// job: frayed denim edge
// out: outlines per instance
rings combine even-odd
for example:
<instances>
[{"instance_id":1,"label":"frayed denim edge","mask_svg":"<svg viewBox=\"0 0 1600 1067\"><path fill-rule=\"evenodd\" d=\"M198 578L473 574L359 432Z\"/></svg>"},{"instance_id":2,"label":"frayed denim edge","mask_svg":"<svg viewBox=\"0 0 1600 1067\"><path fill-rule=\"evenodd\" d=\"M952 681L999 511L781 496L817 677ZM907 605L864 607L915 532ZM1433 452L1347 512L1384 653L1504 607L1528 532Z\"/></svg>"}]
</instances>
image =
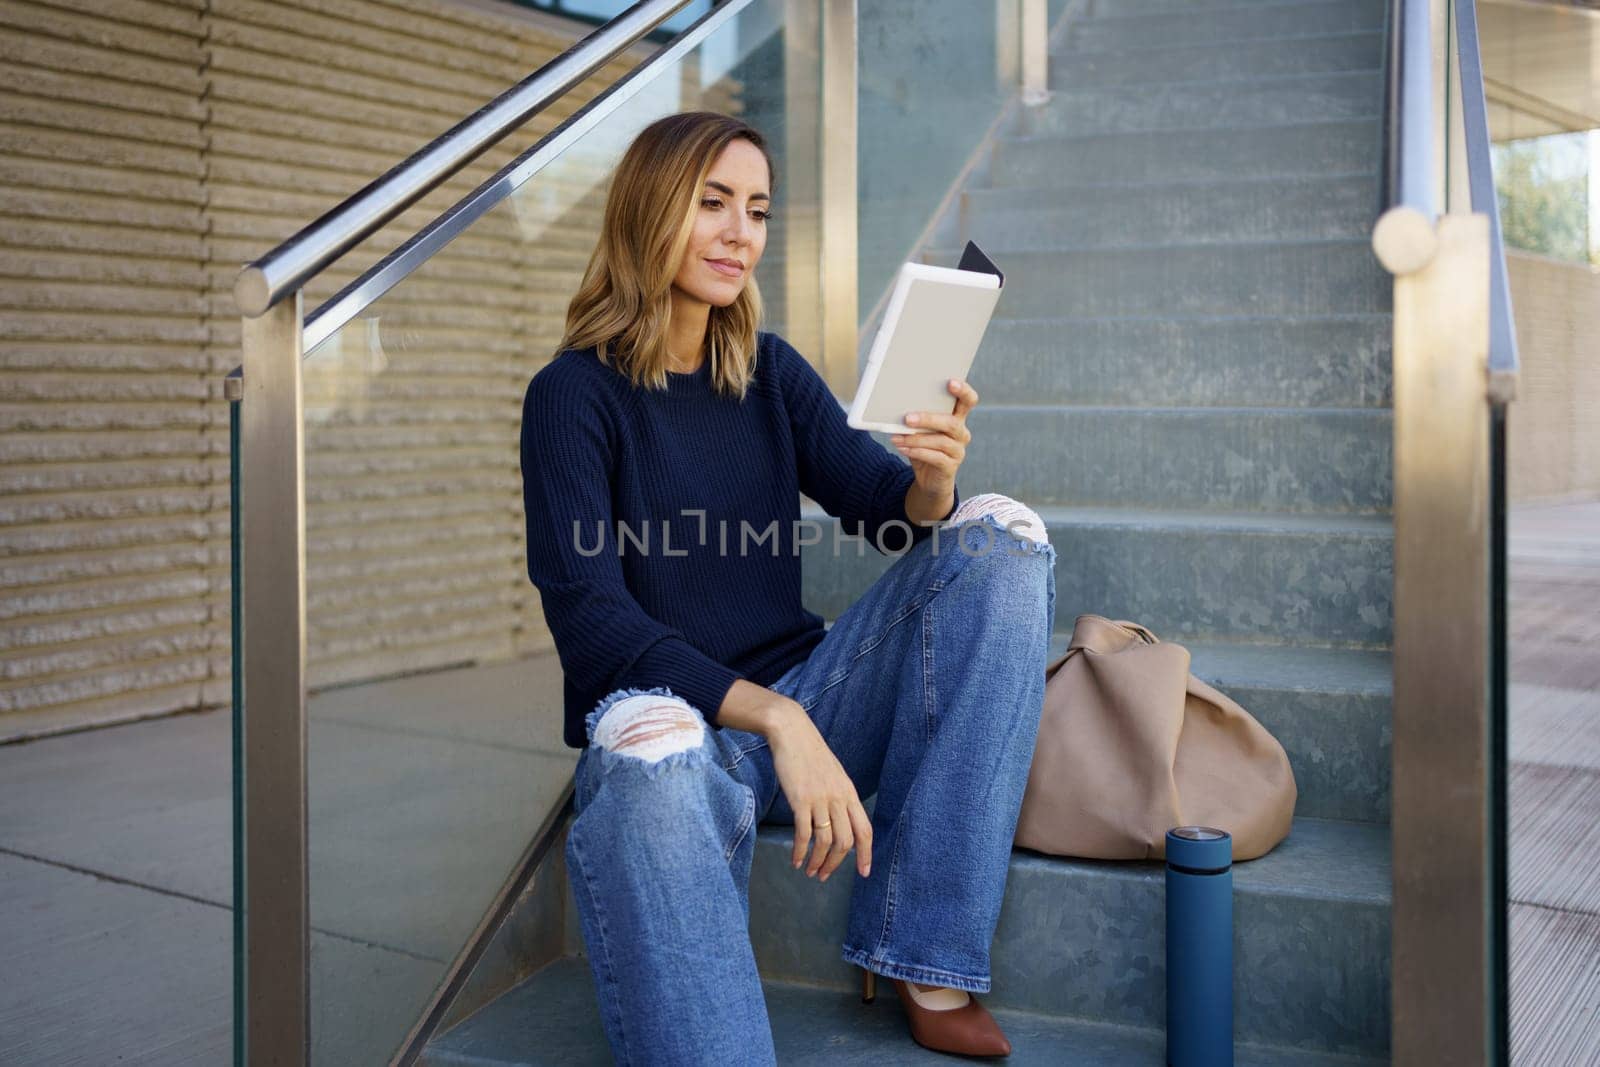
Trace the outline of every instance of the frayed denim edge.
<instances>
[{"instance_id":1,"label":"frayed denim edge","mask_svg":"<svg viewBox=\"0 0 1600 1067\"><path fill-rule=\"evenodd\" d=\"M602 774L620 764L634 766L643 771L647 778L655 778L669 768L706 759L706 736L711 728L693 705L666 686L619 689L607 694L585 717L586 738L600 760L599 768ZM616 752L594 742L594 736L598 722L611 707L620 700L639 695L659 695L678 700L701 719L702 736L699 744L670 753L658 759L651 760L625 752Z\"/></svg>"},{"instance_id":2,"label":"frayed denim edge","mask_svg":"<svg viewBox=\"0 0 1600 1067\"><path fill-rule=\"evenodd\" d=\"M994 540L981 551L967 552L963 550L965 529L974 524L982 523L1006 537L1018 547L1005 547L1004 553L1012 556L1045 555L1053 565L1057 558L1055 546L1047 540L1035 541L1031 538L1015 533L990 513L986 512L958 523L937 523L937 533L926 539L926 543L934 546L931 550L934 555L941 555L948 551L965 555L973 559L981 558L996 551L1000 545ZM953 543L947 550L944 544L946 531L954 531ZM935 546L935 536L939 540Z\"/></svg>"}]
</instances>

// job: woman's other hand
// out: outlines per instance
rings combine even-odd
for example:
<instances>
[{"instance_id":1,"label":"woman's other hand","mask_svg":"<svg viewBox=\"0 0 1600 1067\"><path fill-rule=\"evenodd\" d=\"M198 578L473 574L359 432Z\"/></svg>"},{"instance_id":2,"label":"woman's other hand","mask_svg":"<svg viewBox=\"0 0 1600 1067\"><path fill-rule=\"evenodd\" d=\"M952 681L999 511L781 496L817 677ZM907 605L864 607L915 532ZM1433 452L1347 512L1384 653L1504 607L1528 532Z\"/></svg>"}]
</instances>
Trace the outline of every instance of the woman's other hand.
<instances>
[{"instance_id":1,"label":"woman's other hand","mask_svg":"<svg viewBox=\"0 0 1600 1067\"><path fill-rule=\"evenodd\" d=\"M967 414L978 404L978 395L968 382L952 378L946 387L956 398L955 410L949 414L921 411L908 413L903 422L919 432L893 435L892 443L913 467L916 485L932 500L948 499L954 488L957 471L965 457L966 448L972 438L966 424Z\"/></svg>"},{"instance_id":2,"label":"woman's other hand","mask_svg":"<svg viewBox=\"0 0 1600 1067\"><path fill-rule=\"evenodd\" d=\"M821 873L824 882L852 847L857 848L857 872L864 877L870 874L872 827L853 784L802 705L790 698L741 678L734 683L719 710L718 723L766 736L780 786L795 815L793 866L799 868L815 835L817 845L807 871L807 877Z\"/></svg>"},{"instance_id":3,"label":"woman's other hand","mask_svg":"<svg viewBox=\"0 0 1600 1067\"><path fill-rule=\"evenodd\" d=\"M857 873L864 878L871 873L872 824L847 773L802 707L791 701L800 713L785 716L782 724L767 735L777 777L794 815L793 867L801 867L814 836L815 844L806 872L807 877L818 875L824 883L853 847L857 853Z\"/></svg>"}]
</instances>

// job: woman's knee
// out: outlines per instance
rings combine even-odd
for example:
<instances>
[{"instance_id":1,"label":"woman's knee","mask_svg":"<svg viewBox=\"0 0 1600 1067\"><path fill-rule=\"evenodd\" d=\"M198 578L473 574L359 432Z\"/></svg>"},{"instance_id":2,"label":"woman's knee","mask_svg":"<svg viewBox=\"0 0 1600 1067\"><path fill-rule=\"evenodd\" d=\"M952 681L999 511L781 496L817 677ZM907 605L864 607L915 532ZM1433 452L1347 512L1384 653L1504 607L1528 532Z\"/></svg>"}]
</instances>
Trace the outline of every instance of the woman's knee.
<instances>
[{"instance_id":1,"label":"woman's knee","mask_svg":"<svg viewBox=\"0 0 1600 1067\"><path fill-rule=\"evenodd\" d=\"M983 580L963 583L964 595L981 598L983 602L1013 613L1023 611L1025 602L1045 605L1046 627L1053 625L1056 550L1049 540L1046 525L1038 513L1021 502L999 493L984 493L966 499L946 523L956 529L961 552L974 564L987 557L1008 561L968 569L983 574Z\"/></svg>"},{"instance_id":2,"label":"woman's knee","mask_svg":"<svg viewBox=\"0 0 1600 1067\"><path fill-rule=\"evenodd\" d=\"M696 827L723 843L724 858L731 855L752 816L753 793L723 767L717 742L699 710L664 688L617 691L603 698L587 718L592 763L583 781L590 801L604 800L604 816L588 821L614 842L620 842L640 856L670 857L682 850L686 835L697 836Z\"/></svg>"},{"instance_id":3,"label":"woman's knee","mask_svg":"<svg viewBox=\"0 0 1600 1067\"><path fill-rule=\"evenodd\" d=\"M664 818L682 818L688 810L704 806L695 799L704 795L706 772L715 766L703 718L691 705L664 689L617 690L602 698L585 719L589 743L577 782L576 806L581 815L599 796L608 796L609 822L621 818L631 823L650 824Z\"/></svg>"}]
</instances>

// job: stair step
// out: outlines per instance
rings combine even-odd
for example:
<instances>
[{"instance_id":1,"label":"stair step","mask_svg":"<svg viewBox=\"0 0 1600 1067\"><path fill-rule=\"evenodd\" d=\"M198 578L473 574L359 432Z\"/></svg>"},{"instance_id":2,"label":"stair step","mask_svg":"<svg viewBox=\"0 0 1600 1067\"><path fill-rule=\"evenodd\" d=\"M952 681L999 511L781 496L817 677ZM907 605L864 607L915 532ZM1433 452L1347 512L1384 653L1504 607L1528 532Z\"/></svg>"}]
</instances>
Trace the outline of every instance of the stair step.
<instances>
[{"instance_id":1,"label":"stair step","mask_svg":"<svg viewBox=\"0 0 1600 1067\"><path fill-rule=\"evenodd\" d=\"M419 1067L508 1067L512 1065L603 1066L614 1062L602 1029L591 968L585 957L568 955L548 964L484 1010L430 1044L421 1057ZM779 1063L823 1067L945 1063L951 1057L921 1048L910 1039L907 1019L891 984L880 982L877 999L868 1006L855 992L764 979L763 989ZM1157 1067L1165 1063L1164 1035L1155 1030L1114 1026L998 1009L993 1014L1014 1047L1008 1062L1019 1064L1071 1063L1089 1067ZM1379 1060L1359 1060L1291 1049L1240 1044L1235 1050L1237 1067L1350 1067Z\"/></svg>"},{"instance_id":2,"label":"stair step","mask_svg":"<svg viewBox=\"0 0 1600 1067\"><path fill-rule=\"evenodd\" d=\"M1296 818L1290 836L1267 856L1235 866L1235 1032L1237 1039L1356 1054L1381 1054L1388 1041L1389 830L1384 826ZM1165 1021L1164 865L1154 862L1101 862L1049 856L1018 848L1013 855L991 958L993 989L984 1002L995 1007L1137 1027L1161 1028ZM855 868L846 863L824 884L805 877L788 865L794 831L789 826L761 825L749 884L753 944L762 974L777 979L850 989L858 973L839 957Z\"/></svg>"},{"instance_id":3,"label":"stair step","mask_svg":"<svg viewBox=\"0 0 1600 1067\"><path fill-rule=\"evenodd\" d=\"M1056 550L1057 629L1070 629L1077 615L1086 612L1139 621L1169 640L1387 648L1392 638L1392 526L1387 518L1072 508L1036 506ZM837 554L833 544L840 524L809 502L800 514L822 527L821 541L801 549L805 605L827 619L840 615L894 561L864 541L840 536ZM989 489L966 479L962 490L967 497ZM941 540L940 551L961 551L953 540Z\"/></svg>"},{"instance_id":4,"label":"stair step","mask_svg":"<svg viewBox=\"0 0 1600 1067\"><path fill-rule=\"evenodd\" d=\"M1392 725L1392 658L1389 652L1283 646L1184 643L1191 654L1191 671L1240 703L1283 745L1294 770L1298 792L1296 814L1305 817L1386 824L1390 813ZM1053 655L1064 654L1071 634L1069 629L1056 634Z\"/></svg>"},{"instance_id":5,"label":"stair step","mask_svg":"<svg viewBox=\"0 0 1600 1067\"><path fill-rule=\"evenodd\" d=\"M1191 672L1236 700L1282 744L1293 768L1297 786L1296 814L1303 817L1386 823L1391 809L1392 665L1390 652L1276 645L1213 644L1182 641L1191 654ZM1049 660L1065 654L1071 637L1070 624L1053 633Z\"/></svg>"},{"instance_id":6,"label":"stair step","mask_svg":"<svg viewBox=\"0 0 1600 1067\"><path fill-rule=\"evenodd\" d=\"M1377 30L1342 33L1312 34L1257 41L1167 45L1119 52L1060 51L1051 56L1049 78L1051 88L1075 88L1131 84L1147 85L1215 79L1368 70L1382 66L1383 33Z\"/></svg>"},{"instance_id":7,"label":"stair step","mask_svg":"<svg viewBox=\"0 0 1600 1067\"><path fill-rule=\"evenodd\" d=\"M1034 134L1080 134L1165 129L1197 129L1281 124L1309 117L1326 120L1376 117L1382 108L1383 78L1379 70L1356 71L1175 84L1134 84L1100 88L1057 89L1046 103L1021 110L1022 132ZM1070 64L1071 56L1061 56L1058 61Z\"/></svg>"},{"instance_id":8,"label":"stair step","mask_svg":"<svg viewBox=\"0 0 1600 1067\"><path fill-rule=\"evenodd\" d=\"M973 436L960 474L971 484L1036 504L1099 507L1138 507L1236 511L1385 513L1391 500L1392 420L1387 409L1359 409L1094 407L980 404L967 419Z\"/></svg>"},{"instance_id":9,"label":"stair step","mask_svg":"<svg viewBox=\"0 0 1600 1067\"><path fill-rule=\"evenodd\" d=\"M1045 252L987 250L1006 273L1006 288L995 309L995 318L1077 315L1148 315L1154 313L1267 314L1373 313L1392 310L1392 279L1378 261L1367 239L1213 244L1168 244L1121 248L1066 248ZM954 252L925 252L924 262L954 267L960 259Z\"/></svg>"},{"instance_id":10,"label":"stair step","mask_svg":"<svg viewBox=\"0 0 1600 1067\"><path fill-rule=\"evenodd\" d=\"M980 395L980 405L1016 403L1068 403L1100 405L1386 407L1392 403L1392 317L1385 313L1329 316L1092 318L996 319L989 324L969 376Z\"/></svg>"},{"instance_id":11,"label":"stair step","mask_svg":"<svg viewBox=\"0 0 1600 1067\"><path fill-rule=\"evenodd\" d=\"M1047 250L1050 246L1107 247L1168 243L1281 240L1358 239L1369 237L1378 212L1377 175L1360 173L1243 180L1187 182L1155 185L1074 187L1008 185L962 192L962 246L968 238L988 248Z\"/></svg>"},{"instance_id":12,"label":"stair step","mask_svg":"<svg viewBox=\"0 0 1600 1067\"><path fill-rule=\"evenodd\" d=\"M1232 6L1210 6L1197 9L1189 5L1162 10L1116 14L1099 10L1091 17L1069 22L1064 51L1128 50L1176 44L1229 43L1306 34L1383 30L1387 13L1387 0L1331 0L1301 3L1249 3Z\"/></svg>"},{"instance_id":13,"label":"stair step","mask_svg":"<svg viewBox=\"0 0 1600 1067\"><path fill-rule=\"evenodd\" d=\"M1224 181L1246 175L1257 178L1376 172L1381 156L1381 130L1378 119L1307 121L1243 127L999 138L990 170L990 185L1034 187L1049 185L1101 184L1122 187L1137 183L1211 179Z\"/></svg>"}]
</instances>

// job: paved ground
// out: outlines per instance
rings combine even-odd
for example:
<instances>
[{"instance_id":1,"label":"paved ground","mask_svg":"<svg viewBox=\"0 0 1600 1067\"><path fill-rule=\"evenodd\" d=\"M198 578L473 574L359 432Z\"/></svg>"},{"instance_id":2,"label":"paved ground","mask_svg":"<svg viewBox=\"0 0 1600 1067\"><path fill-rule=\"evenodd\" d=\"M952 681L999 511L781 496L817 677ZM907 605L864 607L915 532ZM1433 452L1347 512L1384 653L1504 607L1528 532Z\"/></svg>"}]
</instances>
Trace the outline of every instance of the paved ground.
<instances>
[{"instance_id":1,"label":"paved ground","mask_svg":"<svg viewBox=\"0 0 1600 1067\"><path fill-rule=\"evenodd\" d=\"M1511 523L1511 668L1510 779L1512 1014L1513 1063L1519 1066L1600 1063L1600 897L1600 733L1600 503L1517 509Z\"/></svg>"},{"instance_id":2,"label":"paved ground","mask_svg":"<svg viewBox=\"0 0 1600 1067\"><path fill-rule=\"evenodd\" d=\"M0 747L0 1065L220 1065L231 1062L232 991L231 715L208 711ZM559 741L559 667L547 656L515 664L436 673L327 691L311 701L309 730L313 1038L316 1063L345 1065L386 1062L567 781L576 753Z\"/></svg>"},{"instance_id":3,"label":"paved ground","mask_svg":"<svg viewBox=\"0 0 1600 1067\"><path fill-rule=\"evenodd\" d=\"M230 1058L232 964L229 715L212 711L0 748L0 1065L223 1064ZM470 689L456 671L332 691L314 701L311 725L313 996L320 1063L375 1062L365 1050L408 1022L569 772L572 755L560 746L557 710L536 695L560 692L551 657L474 672ZM1519 510L1513 518L1512 926L1514 1062L1523 1065L1600 1062L1600 878L1600 545L1599 503Z\"/></svg>"}]
</instances>

